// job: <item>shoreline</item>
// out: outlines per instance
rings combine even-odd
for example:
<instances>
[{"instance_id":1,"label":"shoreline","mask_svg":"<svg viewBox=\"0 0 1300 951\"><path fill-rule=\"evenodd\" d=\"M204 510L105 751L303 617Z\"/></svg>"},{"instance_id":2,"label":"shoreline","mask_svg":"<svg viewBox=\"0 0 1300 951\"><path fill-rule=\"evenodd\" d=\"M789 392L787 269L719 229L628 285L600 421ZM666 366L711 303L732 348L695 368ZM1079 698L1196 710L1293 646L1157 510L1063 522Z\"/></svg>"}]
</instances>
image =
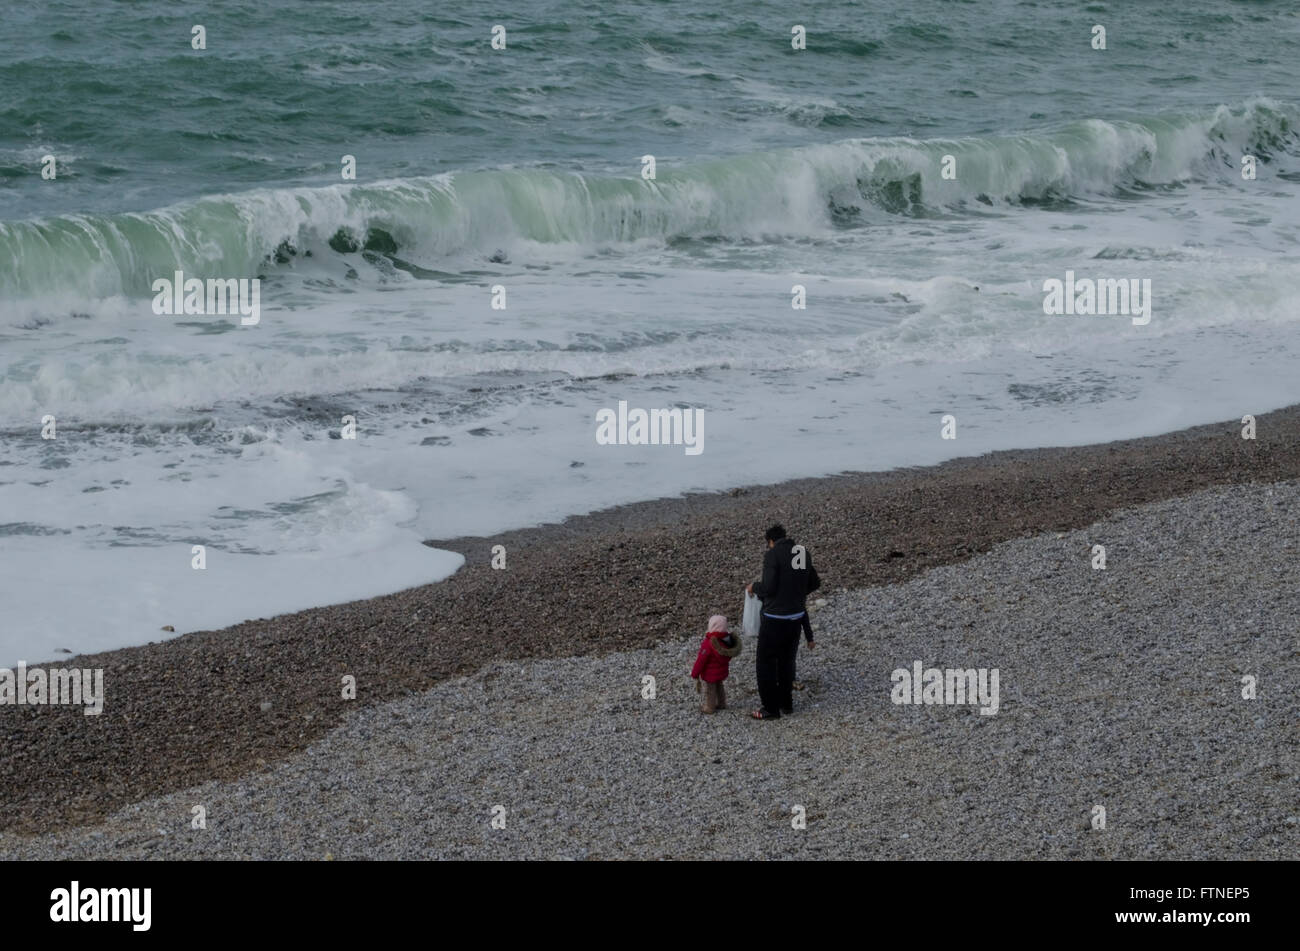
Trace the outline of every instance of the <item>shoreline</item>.
<instances>
[{"instance_id":1,"label":"shoreline","mask_svg":"<svg viewBox=\"0 0 1300 951\"><path fill-rule=\"evenodd\" d=\"M1216 486L1300 478L1300 406L1257 417L1258 439L1242 441L1237 420L1151 437L1082 447L1003 451L922 468L847 474L636 503L530 529L428 542L466 555L466 566L444 581L371 599L314 609L40 666L105 668L104 714L86 718L80 708L0 708L1 831L35 833L92 823L129 804L213 780L231 780L306 748L355 709L391 701L502 660L599 655L697 639L702 619L715 612L738 618L741 586L757 574L765 525L779 520L813 552L827 594L904 582L934 567L962 562L1004 541L1047 531L1065 532L1091 525L1118 510ZM488 565L492 545L506 545L507 568L499 572ZM357 700L340 699L342 676L356 677Z\"/></svg>"},{"instance_id":2,"label":"shoreline","mask_svg":"<svg viewBox=\"0 0 1300 951\"><path fill-rule=\"evenodd\" d=\"M936 568L904 583L834 594L812 612L820 648L801 652L794 714L775 724L755 724L744 715L756 698L752 663L731 666L728 707L703 717L688 674L695 639L600 655L496 662L407 697L360 710L300 753L230 782L212 781L129 805L100 823L33 837L0 833L0 860L440 860L807 859L1112 860L1287 860L1297 848L1295 724L1300 656L1291 643L1296 608L1287 594L1300 582L1300 482L1224 486L1128 509L1079 530L1012 540L966 562ZM897 678L928 664L954 664L980 683L976 692L899 696ZM1110 554L1105 571L1093 566L1091 546L1101 540ZM206 822L196 830L189 820L199 804ZM653 697L642 690L647 673L657 681ZM1241 687L1258 675L1259 695Z\"/></svg>"}]
</instances>

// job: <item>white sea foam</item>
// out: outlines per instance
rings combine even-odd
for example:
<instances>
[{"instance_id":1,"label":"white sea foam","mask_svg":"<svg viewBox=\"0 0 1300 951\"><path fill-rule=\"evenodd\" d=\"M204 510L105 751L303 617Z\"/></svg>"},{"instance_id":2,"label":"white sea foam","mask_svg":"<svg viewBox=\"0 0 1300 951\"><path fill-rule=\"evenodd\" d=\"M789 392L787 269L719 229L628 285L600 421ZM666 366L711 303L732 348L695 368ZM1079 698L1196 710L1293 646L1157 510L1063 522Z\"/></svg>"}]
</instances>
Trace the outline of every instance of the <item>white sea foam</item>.
<instances>
[{"instance_id":1,"label":"white sea foam","mask_svg":"<svg viewBox=\"0 0 1300 951\"><path fill-rule=\"evenodd\" d=\"M703 163L652 184L518 169L364 187L267 191L47 232L9 223L0 240L69 241L104 266L55 255L29 257L0 307L0 587L11 621L0 647L13 661L142 642L170 623L179 632L388 591L442 577L460 562L418 541L492 532L637 499L842 471L920 465L1001 448L1109 441L1259 412L1300 401L1300 312L1295 309L1300 192L1271 165L1252 184L1222 173L1222 157L1273 127L1275 107L1262 103L1162 123L1078 123L1052 135L944 142L866 140ZM193 260L266 270L260 325L154 316L147 294L125 293L155 249L197 274ZM1043 315L1042 281L1066 273L1152 281L1152 323ZM707 450L696 458L665 447L596 444L595 412L618 405L700 408L708 420ZM382 223L398 248L370 255L334 253L325 242L343 225L360 235ZM932 181L935 155L958 155L959 182ZM287 236L299 254L284 264L262 261ZM492 310L490 287L501 282L510 294L506 311ZM958 439L939 439L939 416L957 416ZM193 543L208 545L208 569L189 568ZM356 416L357 440L337 439L345 415ZM793 285L806 287L807 310L791 310ZM57 439L38 438L46 414L57 418Z\"/></svg>"}]
</instances>

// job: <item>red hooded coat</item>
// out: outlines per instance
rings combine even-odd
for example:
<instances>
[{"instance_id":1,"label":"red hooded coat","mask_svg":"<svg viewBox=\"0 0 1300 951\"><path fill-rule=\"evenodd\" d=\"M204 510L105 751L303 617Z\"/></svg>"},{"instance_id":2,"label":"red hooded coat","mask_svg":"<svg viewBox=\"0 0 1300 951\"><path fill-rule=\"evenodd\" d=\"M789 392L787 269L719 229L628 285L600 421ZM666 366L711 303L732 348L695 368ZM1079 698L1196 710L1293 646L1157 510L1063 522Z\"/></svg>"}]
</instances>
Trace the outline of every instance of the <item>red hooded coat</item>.
<instances>
[{"instance_id":1,"label":"red hooded coat","mask_svg":"<svg viewBox=\"0 0 1300 951\"><path fill-rule=\"evenodd\" d=\"M733 646L728 647L720 640L728 636L725 619L718 616L710 620L710 630L703 639L691 674L692 678L699 678L708 683L719 683L725 681L729 675L729 660L741 653L741 640L739 634L732 634ZM715 620L722 622L715 625Z\"/></svg>"}]
</instances>

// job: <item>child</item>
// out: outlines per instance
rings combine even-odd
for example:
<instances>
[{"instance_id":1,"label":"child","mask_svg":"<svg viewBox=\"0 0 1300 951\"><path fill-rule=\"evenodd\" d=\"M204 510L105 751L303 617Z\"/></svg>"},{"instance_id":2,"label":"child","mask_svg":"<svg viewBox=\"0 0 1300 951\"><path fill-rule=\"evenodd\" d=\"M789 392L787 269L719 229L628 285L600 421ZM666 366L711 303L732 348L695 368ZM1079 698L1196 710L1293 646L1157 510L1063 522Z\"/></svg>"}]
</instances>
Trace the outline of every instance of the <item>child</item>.
<instances>
[{"instance_id":1,"label":"child","mask_svg":"<svg viewBox=\"0 0 1300 951\"><path fill-rule=\"evenodd\" d=\"M741 652L742 646L740 636L729 633L726 616L716 615L709 619L708 630L701 644L691 675L696 681L696 691L704 691L704 702L699 709L702 713L711 714L718 710L727 708L724 682L728 676L730 660Z\"/></svg>"}]
</instances>

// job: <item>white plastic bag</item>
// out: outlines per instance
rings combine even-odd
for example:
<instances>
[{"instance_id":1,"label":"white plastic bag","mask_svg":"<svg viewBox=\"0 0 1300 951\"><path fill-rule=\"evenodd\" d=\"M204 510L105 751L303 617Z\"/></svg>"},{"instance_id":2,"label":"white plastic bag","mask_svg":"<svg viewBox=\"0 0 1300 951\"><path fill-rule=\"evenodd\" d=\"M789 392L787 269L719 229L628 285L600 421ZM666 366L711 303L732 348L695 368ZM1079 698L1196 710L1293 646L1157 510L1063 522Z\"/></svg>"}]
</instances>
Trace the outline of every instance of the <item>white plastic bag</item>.
<instances>
[{"instance_id":1,"label":"white plastic bag","mask_svg":"<svg viewBox=\"0 0 1300 951\"><path fill-rule=\"evenodd\" d=\"M742 617L742 630L747 637L757 637L759 633L761 604L760 599L746 591Z\"/></svg>"}]
</instances>

